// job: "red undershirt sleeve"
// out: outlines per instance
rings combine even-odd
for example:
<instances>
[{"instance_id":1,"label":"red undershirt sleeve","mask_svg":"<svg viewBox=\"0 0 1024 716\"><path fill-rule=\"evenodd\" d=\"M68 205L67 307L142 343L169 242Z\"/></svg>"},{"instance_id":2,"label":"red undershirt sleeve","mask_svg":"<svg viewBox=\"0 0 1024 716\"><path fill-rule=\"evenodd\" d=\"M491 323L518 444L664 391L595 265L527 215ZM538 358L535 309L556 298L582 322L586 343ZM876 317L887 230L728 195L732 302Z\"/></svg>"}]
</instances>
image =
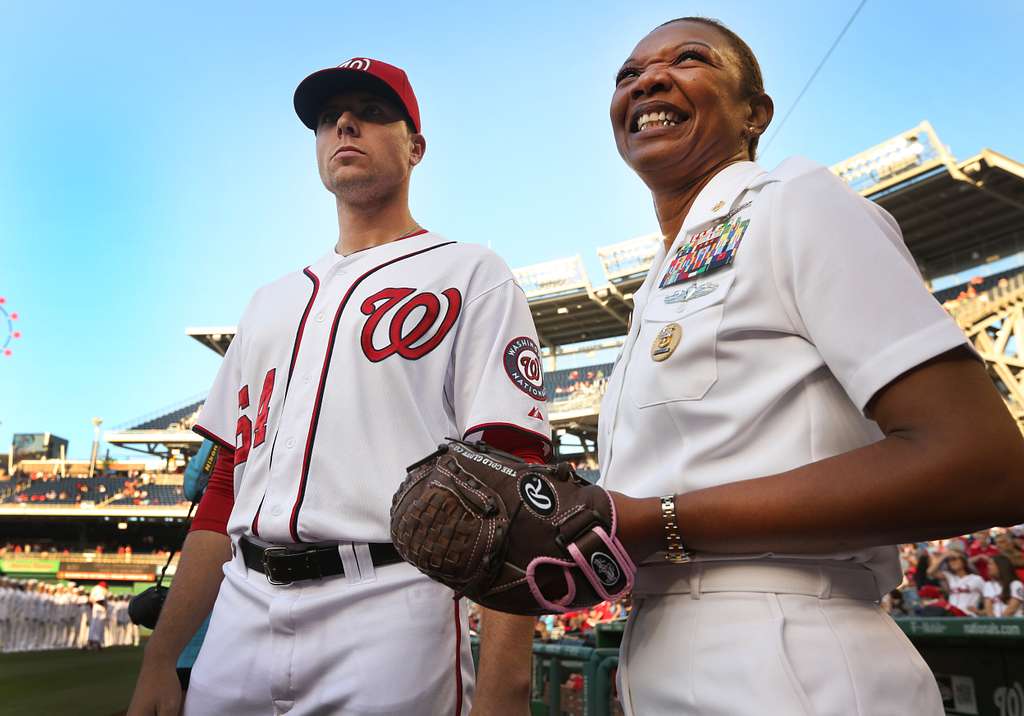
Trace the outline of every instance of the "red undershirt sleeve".
<instances>
[{"instance_id":1,"label":"red undershirt sleeve","mask_svg":"<svg viewBox=\"0 0 1024 716\"><path fill-rule=\"evenodd\" d=\"M206 530L227 534L227 523L233 506L234 496L233 481L234 459L234 451L222 449L219 455L189 531ZM483 432L482 439L497 448L515 455L524 461L533 464L545 464L544 453L547 448L541 439L525 432L509 428L489 428Z\"/></svg>"},{"instance_id":2,"label":"red undershirt sleeve","mask_svg":"<svg viewBox=\"0 0 1024 716\"><path fill-rule=\"evenodd\" d=\"M500 450L513 454L525 462L532 464L544 464L548 461L544 457L548 447L539 436L524 431L508 427L492 427L482 431L481 439L488 444Z\"/></svg>"},{"instance_id":3,"label":"red undershirt sleeve","mask_svg":"<svg viewBox=\"0 0 1024 716\"><path fill-rule=\"evenodd\" d=\"M227 524L234 502L233 476L234 472L234 451L222 446L213 469L206 489L201 499L189 531L204 530L227 534Z\"/></svg>"}]
</instances>

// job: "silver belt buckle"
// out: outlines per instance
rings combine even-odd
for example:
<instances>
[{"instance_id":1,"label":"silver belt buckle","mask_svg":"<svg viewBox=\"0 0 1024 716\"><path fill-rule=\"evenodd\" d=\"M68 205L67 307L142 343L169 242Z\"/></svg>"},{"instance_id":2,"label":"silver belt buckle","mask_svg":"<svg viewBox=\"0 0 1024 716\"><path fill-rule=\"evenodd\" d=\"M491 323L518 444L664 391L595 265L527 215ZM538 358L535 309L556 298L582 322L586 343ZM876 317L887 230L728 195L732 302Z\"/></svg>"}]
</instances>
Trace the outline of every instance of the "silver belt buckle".
<instances>
[{"instance_id":1,"label":"silver belt buckle","mask_svg":"<svg viewBox=\"0 0 1024 716\"><path fill-rule=\"evenodd\" d=\"M271 566L267 558L273 554L280 554L285 555L289 553L289 550L283 547L268 547L263 550L262 561L266 578L271 585L280 586L286 586L292 584L292 580L279 581L273 575Z\"/></svg>"}]
</instances>

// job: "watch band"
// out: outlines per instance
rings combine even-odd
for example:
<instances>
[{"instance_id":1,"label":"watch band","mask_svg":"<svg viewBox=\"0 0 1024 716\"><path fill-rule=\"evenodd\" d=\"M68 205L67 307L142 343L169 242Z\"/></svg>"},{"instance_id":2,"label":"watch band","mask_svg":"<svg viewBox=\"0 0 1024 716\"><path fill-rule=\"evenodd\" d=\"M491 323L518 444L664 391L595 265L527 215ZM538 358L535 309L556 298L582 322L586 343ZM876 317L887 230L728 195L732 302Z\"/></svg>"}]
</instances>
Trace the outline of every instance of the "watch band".
<instances>
[{"instance_id":1,"label":"watch band","mask_svg":"<svg viewBox=\"0 0 1024 716\"><path fill-rule=\"evenodd\" d=\"M679 531L675 508L675 495L661 496L661 505L667 545L665 556L666 560L674 564L684 564L693 560L694 554L684 547Z\"/></svg>"}]
</instances>

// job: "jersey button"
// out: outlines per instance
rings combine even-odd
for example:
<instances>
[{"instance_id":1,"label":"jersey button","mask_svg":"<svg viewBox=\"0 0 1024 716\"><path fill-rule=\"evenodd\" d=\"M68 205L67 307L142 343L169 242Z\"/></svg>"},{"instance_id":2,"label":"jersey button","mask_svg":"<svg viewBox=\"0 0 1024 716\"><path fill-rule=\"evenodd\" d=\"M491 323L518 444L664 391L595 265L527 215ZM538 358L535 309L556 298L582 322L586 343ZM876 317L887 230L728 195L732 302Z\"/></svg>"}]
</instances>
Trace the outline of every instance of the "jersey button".
<instances>
[{"instance_id":1,"label":"jersey button","mask_svg":"<svg viewBox=\"0 0 1024 716\"><path fill-rule=\"evenodd\" d=\"M271 513L274 516L278 516L282 513L282 509L280 505L277 505L272 508Z\"/></svg>"},{"instance_id":2,"label":"jersey button","mask_svg":"<svg viewBox=\"0 0 1024 716\"><path fill-rule=\"evenodd\" d=\"M295 443L295 439L293 438L288 438L286 442L286 446L290 449L294 447Z\"/></svg>"},{"instance_id":3,"label":"jersey button","mask_svg":"<svg viewBox=\"0 0 1024 716\"><path fill-rule=\"evenodd\" d=\"M325 315L321 312L316 315L315 320L318 322L322 323L325 319Z\"/></svg>"}]
</instances>

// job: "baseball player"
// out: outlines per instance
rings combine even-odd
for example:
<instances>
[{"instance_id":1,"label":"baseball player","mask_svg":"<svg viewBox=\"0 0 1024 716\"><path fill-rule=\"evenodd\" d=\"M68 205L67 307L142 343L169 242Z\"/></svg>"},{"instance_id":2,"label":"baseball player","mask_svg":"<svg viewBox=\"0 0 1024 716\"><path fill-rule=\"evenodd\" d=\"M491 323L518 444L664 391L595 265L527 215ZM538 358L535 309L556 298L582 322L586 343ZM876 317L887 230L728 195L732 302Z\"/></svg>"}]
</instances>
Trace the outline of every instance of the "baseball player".
<instances>
[{"instance_id":1,"label":"baseball player","mask_svg":"<svg viewBox=\"0 0 1024 716\"><path fill-rule=\"evenodd\" d=\"M626 714L943 714L941 699L928 667L876 601L902 578L896 544L968 532L984 525L1017 523L1022 519L1024 444L982 364L967 348L964 335L926 290L892 216L854 192L822 166L796 157L767 172L751 160L773 113L755 58L743 40L713 20L687 18L660 26L640 41L618 73L610 113L618 151L651 190L664 239L636 301L631 326L601 406L599 444L603 486L614 491L620 538L640 566L620 658L621 693Z\"/></svg>"},{"instance_id":2,"label":"baseball player","mask_svg":"<svg viewBox=\"0 0 1024 716\"><path fill-rule=\"evenodd\" d=\"M91 650L99 650L106 644L106 633L108 613L108 602L105 598L104 600L92 602L90 608L90 617L87 648Z\"/></svg>"},{"instance_id":3,"label":"baseball player","mask_svg":"<svg viewBox=\"0 0 1024 716\"><path fill-rule=\"evenodd\" d=\"M13 631L11 623L12 604L14 592L11 581L4 577L0 577L0 653L8 652L12 650L12 639Z\"/></svg>"},{"instance_id":4,"label":"baseball player","mask_svg":"<svg viewBox=\"0 0 1024 716\"><path fill-rule=\"evenodd\" d=\"M129 714L176 713L180 693L173 662L214 604L207 635L191 676L183 710L190 716L201 714L468 714L474 681L464 603L399 558L389 540L389 508L407 466L447 437L484 439L527 460L545 461L550 445L539 350L525 296L505 264L484 247L455 243L419 226L408 209L409 178L426 151L417 101L405 71L379 60L359 58L309 76L297 88L293 104L303 124L314 132L319 177L335 198L340 238L320 259L256 291L246 310L194 429L223 448L183 549L178 571L145 657ZM474 713L525 713L528 697L533 619L486 613Z\"/></svg>"}]
</instances>

